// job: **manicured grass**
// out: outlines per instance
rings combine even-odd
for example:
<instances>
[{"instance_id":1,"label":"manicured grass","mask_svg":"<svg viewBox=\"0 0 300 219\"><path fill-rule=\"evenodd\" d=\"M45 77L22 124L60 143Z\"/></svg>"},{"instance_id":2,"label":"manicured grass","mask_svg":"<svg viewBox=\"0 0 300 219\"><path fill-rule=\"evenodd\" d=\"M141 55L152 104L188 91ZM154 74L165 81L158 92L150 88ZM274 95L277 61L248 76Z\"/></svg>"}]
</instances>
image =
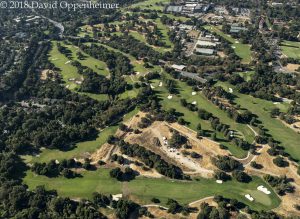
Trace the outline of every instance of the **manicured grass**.
<instances>
[{"instance_id":1,"label":"manicured grass","mask_svg":"<svg viewBox=\"0 0 300 219\"><path fill-rule=\"evenodd\" d=\"M258 116L259 120L261 121L263 126L268 129L268 133L272 135L274 139L280 141L282 145L289 154L296 159L300 160L300 151L299 149L300 135L293 130L285 126L281 121L277 119L271 118L270 111L274 108L280 108L280 110L285 112L289 105L286 103L281 103L276 105L272 102L252 97L253 96L238 93L235 88L227 83L222 82L218 82L218 84L223 86L226 90L230 87L233 88L234 93L237 97L235 100L236 103L241 105L241 107L249 110Z\"/></svg>"},{"instance_id":2,"label":"manicured grass","mask_svg":"<svg viewBox=\"0 0 300 219\"><path fill-rule=\"evenodd\" d=\"M213 32L222 37L228 41L232 44L232 47L237 55L241 58L243 63L249 63L251 60L251 54L250 45L246 44L243 44L239 42L237 42L237 39L235 39L229 35L226 34L221 31L221 26L205 26L204 28L210 31L211 32Z\"/></svg>"},{"instance_id":3,"label":"manicured grass","mask_svg":"<svg viewBox=\"0 0 300 219\"><path fill-rule=\"evenodd\" d=\"M289 57L292 58L296 59L300 59L300 42L287 41L283 41L280 46L282 50L283 54L284 54Z\"/></svg>"},{"instance_id":4,"label":"manicured grass","mask_svg":"<svg viewBox=\"0 0 300 219\"><path fill-rule=\"evenodd\" d=\"M209 112L213 113L213 115L219 118L222 123L230 125L231 129L238 131L237 135L252 143L254 139L254 133L244 124L237 123L235 122L227 116L227 113L221 110L207 99L201 92L198 92L196 96L192 96L193 89L187 85L183 82L177 81L178 89L180 93L177 95L171 95L174 97L170 100L167 98L169 94L165 87L157 87L158 82L155 82L155 90L158 91L158 94L161 99L161 103L163 108L167 109L174 108L178 112L182 113L184 120L189 123L187 126L194 130L197 130L197 126L200 122L203 129L212 131L210 124L210 122L202 120L198 117L197 112L192 112L187 109L180 104L180 99L186 99L190 103L196 101L198 107L204 109ZM221 133L217 133L217 137L221 143L227 146L229 150L234 156L241 158L247 156L247 151L242 150L242 149L231 144L225 141L224 137Z\"/></svg>"},{"instance_id":5,"label":"manicured grass","mask_svg":"<svg viewBox=\"0 0 300 219\"><path fill-rule=\"evenodd\" d=\"M113 126L106 128L99 133L98 137L94 140L87 141L85 142L80 142L76 144L74 149L67 151L63 151L55 149L44 149L39 155L39 157L33 157L31 161L34 162L48 162L51 160L55 159L60 160L65 159L78 158L82 157L85 153L91 153L95 151L101 147L107 140L109 135L113 135L116 131L118 127L119 126Z\"/></svg>"},{"instance_id":6,"label":"manicured grass","mask_svg":"<svg viewBox=\"0 0 300 219\"><path fill-rule=\"evenodd\" d=\"M257 177L253 177L253 181L249 183L241 183L234 181L226 182L222 184L218 184L212 179L199 178L198 180L188 181L169 180L164 178L158 179L154 179L141 177L137 177L136 179L124 184L109 177L109 169L99 169L95 171L82 171L82 178L68 179L62 177L52 178L48 178L44 176L38 176L29 171L27 173L24 179L24 183L28 185L30 190L39 185L44 185L48 189L56 189L59 195L75 198L91 198L93 192L98 192L104 194L117 194L122 193L123 188L131 196L136 198L142 204L151 204L151 198L155 197L161 200L164 206L168 198L172 198L179 201L180 203L185 204L210 196L219 195L229 198L234 198L248 205L253 209L258 210L269 210L278 206L280 202L280 200L270 187L261 179ZM255 189L260 185L264 185L273 193L269 196ZM256 200L253 202L248 201L244 196L246 194L249 194Z\"/></svg>"},{"instance_id":7,"label":"manicured grass","mask_svg":"<svg viewBox=\"0 0 300 219\"><path fill-rule=\"evenodd\" d=\"M34 189L36 186L43 185L48 189L53 189L57 190L58 194L61 196L75 198L92 198L93 192L100 192L104 194L117 194L122 193L121 187L121 183L114 179L109 176L109 171L104 169L100 170L94 171L85 171L82 173L83 177L81 178L68 179L63 177L51 178L44 176L35 175L33 172L29 171L28 170L23 182L28 185L30 189Z\"/></svg>"},{"instance_id":8,"label":"manicured grass","mask_svg":"<svg viewBox=\"0 0 300 219\"><path fill-rule=\"evenodd\" d=\"M54 41L52 43L52 48L49 54L49 61L53 63L56 67L60 69L63 80L68 86L68 89L73 90L78 86L72 82L71 82L67 79L73 78L80 79L82 75L78 74L77 68L71 65L70 60L64 55L59 52L57 47L57 43L58 42Z\"/></svg>"},{"instance_id":9,"label":"manicured grass","mask_svg":"<svg viewBox=\"0 0 300 219\"><path fill-rule=\"evenodd\" d=\"M170 40L168 35L169 29L166 25L162 24L162 23L159 18L155 19L154 21L157 25L158 28L161 32L163 36L163 40L166 44L166 45L171 47L172 48L174 47L173 43Z\"/></svg>"},{"instance_id":10,"label":"manicured grass","mask_svg":"<svg viewBox=\"0 0 300 219\"><path fill-rule=\"evenodd\" d=\"M49 59L55 66L59 68L64 81L69 89L82 95L86 95L96 100L101 101L109 99L107 94L95 94L83 92L79 92L75 89L80 86L72 82L67 79L73 78L80 79L82 76L78 72L77 68L71 65L71 63L65 64L66 63L73 60L69 59L64 55L59 52L57 48L57 41L52 41L53 47L49 55ZM65 45L63 46L67 46L72 52L73 58L81 62L81 64L87 66L91 68L100 74L107 75L110 73L106 68L107 68L105 63L83 53L87 56L85 60L78 60L76 54L76 48L71 45ZM149 72L143 67L143 63L138 61L133 57L123 53L124 55L128 56L134 66L134 70L143 73ZM131 98L136 97L138 90L134 89L130 91L126 91L120 95L120 99ZM114 50L119 52L121 52L110 47L109 48ZM127 81L132 84L132 80ZM98 69L102 68L103 70ZM97 69L96 67L97 64Z\"/></svg>"},{"instance_id":11,"label":"manicured grass","mask_svg":"<svg viewBox=\"0 0 300 219\"><path fill-rule=\"evenodd\" d=\"M109 75L109 71L107 66L105 62L98 60L92 57L85 53L77 47L76 47L73 45L62 44L65 46L69 49L72 53L73 60L79 61L82 65L90 68L95 72L99 74L100 75L108 76ZM86 57L82 60L78 59L77 52L78 51L79 51Z\"/></svg>"},{"instance_id":12,"label":"manicured grass","mask_svg":"<svg viewBox=\"0 0 300 219\"><path fill-rule=\"evenodd\" d=\"M94 94L76 91L76 88L79 88L79 85L75 84L73 81L69 81L70 78L80 79L83 76L78 73L78 69L74 66L70 64L72 60L68 59L65 55L60 53L58 50L57 45L57 41L52 41L52 49L49 54L49 61L53 63L56 67L60 69L60 72L65 83L69 90L79 93L82 95L86 95L96 100L100 101L107 100L108 96L105 94ZM88 63L94 61L98 63L98 60L93 60L91 56L88 62L87 60ZM70 50L76 48L69 45L69 46ZM76 56L75 51L76 50L72 51L72 54ZM95 66L91 66L91 68L95 68ZM100 71L104 73L106 71ZM99 63L101 63L100 60Z\"/></svg>"}]
</instances>

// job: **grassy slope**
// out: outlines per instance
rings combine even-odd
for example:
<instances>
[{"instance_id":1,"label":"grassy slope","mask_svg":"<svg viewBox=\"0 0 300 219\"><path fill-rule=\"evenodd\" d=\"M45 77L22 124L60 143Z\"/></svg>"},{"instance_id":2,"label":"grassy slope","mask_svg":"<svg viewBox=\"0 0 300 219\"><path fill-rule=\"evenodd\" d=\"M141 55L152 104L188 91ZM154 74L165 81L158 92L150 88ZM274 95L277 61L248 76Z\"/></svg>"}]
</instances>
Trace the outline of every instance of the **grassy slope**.
<instances>
[{"instance_id":1,"label":"grassy slope","mask_svg":"<svg viewBox=\"0 0 300 219\"><path fill-rule=\"evenodd\" d=\"M228 83L223 83L219 82L218 84L222 85L223 87L228 89L230 86L234 90L234 94L238 96L235 101L238 105L239 103L242 107L251 111L257 115L264 126L268 129L270 134L277 140L281 142L283 147L285 147L286 151L294 157L300 160L300 151L299 149L300 135L291 129L287 127L279 120L270 117L270 110L276 107L281 109L282 111L286 111L288 106L287 104L283 103L275 105L270 101L268 101L252 97L252 96L241 94L236 92L232 85L226 84Z\"/></svg>"},{"instance_id":2,"label":"grassy slope","mask_svg":"<svg viewBox=\"0 0 300 219\"><path fill-rule=\"evenodd\" d=\"M300 42L284 41L283 41L281 45L282 52L287 56L291 58L300 59Z\"/></svg>"},{"instance_id":3,"label":"grassy slope","mask_svg":"<svg viewBox=\"0 0 300 219\"><path fill-rule=\"evenodd\" d=\"M201 178L197 181L181 181L165 179L152 179L141 177L123 184L109 177L109 169L99 169L96 171L86 171L82 172L83 178L67 179L62 177L54 178L48 178L44 176L38 176L29 171L23 181L32 189L39 185L44 185L48 189L57 189L59 195L72 197L75 198L91 198L93 192L99 192L105 194L117 194L122 193L122 188L131 194L130 195L139 199L141 203L150 203L151 198L155 197L161 199L163 206L168 198L173 198L182 203L189 203L205 197L216 195L222 195L229 198L235 198L244 203L257 210L267 209L271 209L279 205L280 199L273 193L269 196L257 191L256 188L259 185L265 185L272 191L264 182L261 178L255 177L251 183L239 183L235 181L231 181L221 184L217 184L214 180ZM250 202L243 196L246 194L251 194L255 200L254 202Z\"/></svg>"},{"instance_id":4,"label":"grassy slope","mask_svg":"<svg viewBox=\"0 0 300 219\"><path fill-rule=\"evenodd\" d=\"M205 26L206 29L212 32L214 32L228 41L235 47L234 50L237 55L242 58L242 62L245 63L249 63L251 60L251 54L250 45L246 44L239 43L236 42L237 40L231 37L231 36L224 33L220 30L220 27L212 26Z\"/></svg>"}]
</instances>

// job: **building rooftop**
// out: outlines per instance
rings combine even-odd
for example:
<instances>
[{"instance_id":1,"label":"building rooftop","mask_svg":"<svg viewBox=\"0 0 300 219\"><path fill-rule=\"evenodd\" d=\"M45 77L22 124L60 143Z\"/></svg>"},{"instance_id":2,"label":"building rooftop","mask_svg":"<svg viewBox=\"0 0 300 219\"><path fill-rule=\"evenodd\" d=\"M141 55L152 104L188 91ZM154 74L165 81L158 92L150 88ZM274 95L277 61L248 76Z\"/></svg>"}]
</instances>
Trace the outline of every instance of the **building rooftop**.
<instances>
[{"instance_id":1,"label":"building rooftop","mask_svg":"<svg viewBox=\"0 0 300 219\"><path fill-rule=\"evenodd\" d=\"M195 49L197 53L208 55L212 55L214 52L214 50L213 49L203 48L197 48Z\"/></svg>"},{"instance_id":2,"label":"building rooftop","mask_svg":"<svg viewBox=\"0 0 300 219\"><path fill-rule=\"evenodd\" d=\"M182 71L186 66L185 65L181 65L173 64L171 67L177 70L178 70Z\"/></svg>"},{"instance_id":3,"label":"building rooftop","mask_svg":"<svg viewBox=\"0 0 300 219\"><path fill-rule=\"evenodd\" d=\"M197 43L197 45L204 46L210 46L215 47L216 45L216 43L208 41L200 40L198 40Z\"/></svg>"}]
</instances>

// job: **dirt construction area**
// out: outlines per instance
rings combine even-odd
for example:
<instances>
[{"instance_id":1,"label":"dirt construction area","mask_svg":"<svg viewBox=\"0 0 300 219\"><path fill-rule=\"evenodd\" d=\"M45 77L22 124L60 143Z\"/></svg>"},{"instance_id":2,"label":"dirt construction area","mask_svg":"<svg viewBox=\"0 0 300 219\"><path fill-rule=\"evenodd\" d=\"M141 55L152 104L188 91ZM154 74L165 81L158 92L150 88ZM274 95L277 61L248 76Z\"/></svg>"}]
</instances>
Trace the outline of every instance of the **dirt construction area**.
<instances>
[{"instance_id":1,"label":"dirt construction area","mask_svg":"<svg viewBox=\"0 0 300 219\"><path fill-rule=\"evenodd\" d=\"M162 158L171 163L181 167L185 173L195 175L199 175L203 177L209 178L213 176L213 172L216 168L211 162L211 158L217 155L229 155L226 151L220 149L218 144L205 138L201 139L197 138L195 133L190 131L189 129L183 126L176 123L170 123L159 121L155 121L152 125L144 129L140 129L141 133L135 135L133 132L127 133L124 139L128 142L134 144L138 144L160 155ZM187 144L191 147L188 148L172 148L168 145L168 141L172 136L172 131L176 130L180 135L185 136L188 140ZM132 129L136 129L139 122L143 115L139 115L131 120L128 124ZM199 158L192 158L189 154L194 152L200 155ZM159 145L155 144L155 140L159 140Z\"/></svg>"},{"instance_id":2,"label":"dirt construction area","mask_svg":"<svg viewBox=\"0 0 300 219\"><path fill-rule=\"evenodd\" d=\"M183 126L176 123L169 123L161 121L154 121L149 127L141 129L138 125L142 118L145 117L145 113L140 112L129 121L125 123L130 129L134 130L139 129L140 133L136 134L133 132L124 132L120 130L117 131L116 136L124 138L125 141L134 144L138 144L159 155L168 162L178 166L187 174L197 176L201 176L207 178L211 178L216 168L211 162L211 158L217 155L228 155L228 152L220 149L217 143L205 138L201 139L197 138L195 133ZM111 165L110 158L113 154L117 154L121 155L117 146L106 143L97 151L91 155L91 158L94 163L101 160ZM168 145L168 141L172 136L174 131L176 131L181 135L187 137L187 144L190 147L184 148L185 147L177 148L172 148ZM135 159L122 154L122 156L130 161L129 165L133 169L137 171L142 175L149 177L161 177L161 175L154 170L145 171L140 167L134 164ZM191 153L197 154L198 158L192 158Z\"/></svg>"}]
</instances>

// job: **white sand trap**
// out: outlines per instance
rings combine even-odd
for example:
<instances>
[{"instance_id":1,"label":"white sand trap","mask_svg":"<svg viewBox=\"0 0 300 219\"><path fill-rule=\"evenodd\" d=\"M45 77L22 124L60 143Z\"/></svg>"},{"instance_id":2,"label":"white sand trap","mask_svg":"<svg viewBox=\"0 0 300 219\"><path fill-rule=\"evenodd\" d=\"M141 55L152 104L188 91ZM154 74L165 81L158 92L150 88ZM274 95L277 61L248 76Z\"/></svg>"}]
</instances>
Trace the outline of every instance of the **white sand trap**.
<instances>
[{"instance_id":1,"label":"white sand trap","mask_svg":"<svg viewBox=\"0 0 300 219\"><path fill-rule=\"evenodd\" d=\"M117 201L122 198L123 195L121 194L115 194L117 195L112 195L112 199L115 201Z\"/></svg>"},{"instance_id":2,"label":"white sand trap","mask_svg":"<svg viewBox=\"0 0 300 219\"><path fill-rule=\"evenodd\" d=\"M250 194L246 194L245 197L252 202L253 200L254 202L254 199Z\"/></svg>"},{"instance_id":3,"label":"white sand trap","mask_svg":"<svg viewBox=\"0 0 300 219\"><path fill-rule=\"evenodd\" d=\"M231 88L229 88L229 93L233 93L233 89Z\"/></svg>"},{"instance_id":4,"label":"white sand trap","mask_svg":"<svg viewBox=\"0 0 300 219\"><path fill-rule=\"evenodd\" d=\"M68 64L72 61L68 61L64 64Z\"/></svg>"},{"instance_id":5,"label":"white sand trap","mask_svg":"<svg viewBox=\"0 0 300 219\"><path fill-rule=\"evenodd\" d=\"M193 97L195 94L196 96L196 92L192 92Z\"/></svg>"},{"instance_id":6,"label":"white sand trap","mask_svg":"<svg viewBox=\"0 0 300 219\"><path fill-rule=\"evenodd\" d=\"M272 193L267 189L267 188L262 185L261 185L257 187L257 191L258 190L268 195Z\"/></svg>"},{"instance_id":7,"label":"white sand trap","mask_svg":"<svg viewBox=\"0 0 300 219\"><path fill-rule=\"evenodd\" d=\"M237 47L234 46L230 46L234 49Z\"/></svg>"},{"instance_id":8,"label":"white sand trap","mask_svg":"<svg viewBox=\"0 0 300 219\"><path fill-rule=\"evenodd\" d=\"M278 102L274 102L275 103L272 103L276 105L280 103Z\"/></svg>"},{"instance_id":9,"label":"white sand trap","mask_svg":"<svg viewBox=\"0 0 300 219\"><path fill-rule=\"evenodd\" d=\"M136 72L136 75L139 75L140 73L141 72Z\"/></svg>"},{"instance_id":10,"label":"white sand trap","mask_svg":"<svg viewBox=\"0 0 300 219\"><path fill-rule=\"evenodd\" d=\"M224 182L221 180L216 180L216 183L221 184Z\"/></svg>"},{"instance_id":11,"label":"white sand trap","mask_svg":"<svg viewBox=\"0 0 300 219\"><path fill-rule=\"evenodd\" d=\"M174 97L171 95L170 95L166 98L171 99Z\"/></svg>"},{"instance_id":12,"label":"white sand trap","mask_svg":"<svg viewBox=\"0 0 300 219\"><path fill-rule=\"evenodd\" d=\"M193 101L192 104L195 105L197 104L197 101Z\"/></svg>"},{"instance_id":13,"label":"white sand trap","mask_svg":"<svg viewBox=\"0 0 300 219\"><path fill-rule=\"evenodd\" d=\"M70 85L67 85L66 88L69 88Z\"/></svg>"},{"instance_id":14,"label":"white sand trap","mask_svg":"<svg viewBox=\"0 0 300 219\"><path fill-rule=\"evenodd\" d=\"M151 89L154 89L155 88L151 83L150 85Z\"/></svg>"},{"instance_id":15,"label":"white sand trap","mask_svg":"<svg viewBox=\"0 0 300 219\"><path fill-rule=\"evenodd\" d=\"M50 60L54 61L58 60L58 58L53 58Z\"/></svg>"},{"instance_id":16,"label":"white sand trap","mask_svg":"<svg viewBox=\"0 0 300 219\"><path fill-rule=\"evenodd\" d=\"M159 84L159 87L162 87L163 83L161 81Z\"/></svg>"},{"instance_id":17,"label":"white sand trap","mask_svg":"<svg viewBox=\"0 0 300 219\"><path fill-rule=\"evenodd\" d=\"M239 43L239 41L235 41L235 43Z\"/></svg>"}]
</instances>

